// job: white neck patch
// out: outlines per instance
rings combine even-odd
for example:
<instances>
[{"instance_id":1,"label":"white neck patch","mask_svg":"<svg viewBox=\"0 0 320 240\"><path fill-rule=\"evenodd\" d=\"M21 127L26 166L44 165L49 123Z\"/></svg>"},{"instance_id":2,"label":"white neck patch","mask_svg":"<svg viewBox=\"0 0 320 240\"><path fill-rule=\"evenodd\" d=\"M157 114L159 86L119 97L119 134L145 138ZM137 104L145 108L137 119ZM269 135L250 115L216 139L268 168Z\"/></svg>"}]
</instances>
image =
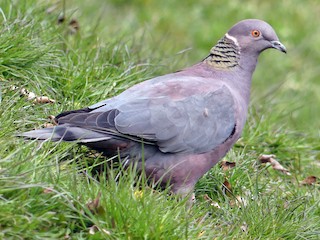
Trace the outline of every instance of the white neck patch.
<instances>
[{"instance_id":1,"label":"white neck patch","mask_svg":"<svg viewBox=\"0 0 320 240\"><path fill-rule=\"evenodd\" d=\"M232 36L227 33L226 32L225 37L233 41L235 45L239 47L239 46L238 42L236 38Z\"/></svg>"}]
</instances>

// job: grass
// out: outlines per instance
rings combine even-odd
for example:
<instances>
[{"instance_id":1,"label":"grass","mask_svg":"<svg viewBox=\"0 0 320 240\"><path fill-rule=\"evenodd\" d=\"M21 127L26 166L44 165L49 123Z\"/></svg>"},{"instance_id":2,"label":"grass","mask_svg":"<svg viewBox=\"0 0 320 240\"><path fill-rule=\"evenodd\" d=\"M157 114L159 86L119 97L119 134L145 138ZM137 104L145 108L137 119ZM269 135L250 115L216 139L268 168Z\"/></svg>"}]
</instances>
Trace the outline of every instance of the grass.
<instances>
[{"instance_id":1,"label":"grass","mask_svg":"<svg viewBox=\"0 0 320 240\"><path fill-rule=\"evenodd\" d=\"M320 127L319 122L320 112L319 57L320 31L318 27L320 6L314 1L271 1L258 4L254 1L183 1L155 1L147 0L125 1L114 0L103 3L99 1L68 1L65 6L63 1L26 1L2 0L0 7L0 82L1 86L0 119L0 239L7 239L320 239L320 201L319 182L311 186L301 186L300 182L306 177L312 175L320 177ZM169 197L166 191L155 191L144 184L144 179L132 170L124 172L119 169L108 169L104 163L111 160L93 157L87 149L68 143L41 143L16 138L14 134L40 126L47 121L47 116L63 111L87 106L107 97L113 96L136 83L157 75L167 73L195 63L205 56L211 47L233 23L245 18L261 18L271 23L288 49L286 56L274 51L263 52L254 76L251 105L247 124L242 137L225 159L237 162L236 167L225 172L217 165L197 183L196 190L197 202L188 210L185 202ZM282 165L290 170L291 176L284 175L268 166L259 164L258 159L259 154L275 154ZM16 90L11 90L12 85L55 99L57 104L35 104L24 97ZM80 26L79 31L71 35L69 22L75 18ZM232 193L223 191L222 184L227 179L231 185ZM97 181L95 167L106 168ZM58 18L65 11L65 21L58 25Z\"/></svg>"}]
</instances>

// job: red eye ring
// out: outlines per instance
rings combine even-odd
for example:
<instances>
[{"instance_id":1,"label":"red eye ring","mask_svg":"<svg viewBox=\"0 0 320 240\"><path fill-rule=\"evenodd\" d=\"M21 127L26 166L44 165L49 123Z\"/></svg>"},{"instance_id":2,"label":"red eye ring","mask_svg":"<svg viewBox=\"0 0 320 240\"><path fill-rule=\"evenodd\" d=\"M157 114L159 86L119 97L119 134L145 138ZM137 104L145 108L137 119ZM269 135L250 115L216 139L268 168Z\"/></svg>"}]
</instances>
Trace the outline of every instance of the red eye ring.
<instances>
[{"instance_id":1,"label":"red eye ring","mask_svg":"<svg viewBox=\"0 0 320 240\"><path fill-rule=\"evenodd\" d=\"M251 33L252 36L256 38L260 36L261 34L259 30L252 30Z\"/></svg>"}]
</instances>

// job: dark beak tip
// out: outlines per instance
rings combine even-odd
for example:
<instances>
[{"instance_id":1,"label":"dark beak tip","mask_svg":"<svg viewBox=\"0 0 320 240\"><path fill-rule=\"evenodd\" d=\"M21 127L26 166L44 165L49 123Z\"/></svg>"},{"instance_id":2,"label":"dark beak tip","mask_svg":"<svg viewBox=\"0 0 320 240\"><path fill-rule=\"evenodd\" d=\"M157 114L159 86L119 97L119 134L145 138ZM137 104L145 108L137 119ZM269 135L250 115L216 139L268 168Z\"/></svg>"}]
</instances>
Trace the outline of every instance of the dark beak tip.
<instances>
[{"instance_id":1,"label":"dark beak tip","mask_svg":"<svg viewBox=\"0 0 320 240\"><path fill-rule=\"evenodd\" d=\"M283 45L282 44L283 47L279 50L282 52L286 54L287 54L287 50L285 46Z\"/></svg>"},{"instance_id":2,"label":"dark beak tip","mask_svg":"<svg viewBox=\"0 0 320 240\"><path fill-rule=\"evenodd\" d=\"M273 48L278 50L286 54L287 52L286 47L279 41L272 41L271 44L272 42L272 46Z\"/></svg>"}]
</instances>

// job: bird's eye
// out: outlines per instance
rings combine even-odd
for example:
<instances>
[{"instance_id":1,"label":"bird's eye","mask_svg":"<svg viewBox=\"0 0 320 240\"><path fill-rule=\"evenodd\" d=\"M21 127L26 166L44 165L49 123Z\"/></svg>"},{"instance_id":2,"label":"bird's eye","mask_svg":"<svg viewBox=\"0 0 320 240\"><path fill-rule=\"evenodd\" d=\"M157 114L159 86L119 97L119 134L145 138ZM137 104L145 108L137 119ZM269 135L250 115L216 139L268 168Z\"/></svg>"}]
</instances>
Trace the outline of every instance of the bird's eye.
<instances>
[{"instance_id":1,"label":"bird's eye","mask_svg":"<svg viewBox=\"0 0 320 240\"><path fill-rule=\"evenodd\" d=\"M259 30L252 30L251 35L256 38L260 36L261 34Z\"/></svg>"}]
</instances>

